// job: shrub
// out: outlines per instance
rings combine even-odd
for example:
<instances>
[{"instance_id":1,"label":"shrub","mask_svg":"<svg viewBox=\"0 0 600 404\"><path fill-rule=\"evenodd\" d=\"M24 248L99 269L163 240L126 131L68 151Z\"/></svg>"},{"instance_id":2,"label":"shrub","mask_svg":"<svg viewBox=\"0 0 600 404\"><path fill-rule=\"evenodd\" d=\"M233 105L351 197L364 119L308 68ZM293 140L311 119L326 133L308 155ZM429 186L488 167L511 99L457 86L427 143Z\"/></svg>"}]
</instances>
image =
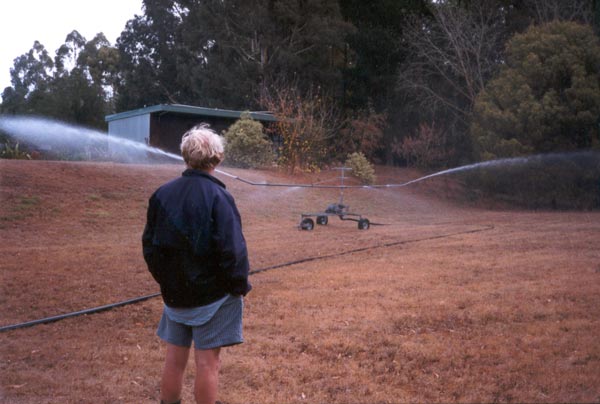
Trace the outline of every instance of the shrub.
<instances>
[{"instance_id":1,"label":"shrub","mask_svg":"<svg viewBox=\"0 0 600 404\"><path fill-rule=\"evenodd\" d=\"M32 159L31 155L27 151L20 149L19 143L15 143L13 147L10 142L5 142L7 143L0 144L0 158L9 159Z\"/></svg>"},{"instance_id":2,"label":"shrub","mask_svg":"<svg viewBox=\"0 0 600 404\"><path fill-rule=\"evenodd\" d=\"M340 136L334 136L332 143L332 152L337 156L342 157L359 149L367 158L374 160L377 154L381 149L384 135L384 131L387 126L387 114L384 113L378 114L371 110L367 110L360 113L356 116L344 122L344 126L339 131Z\"/></svg>"},{"instance_id":3,"label":"shrub","mask_svg":"<svg viewBox=\"0 0 600 404\"><path fill-rule=\"evenodd\" d=\"M305 171L315 171L321 168L328 158L327 142L337 135L341 122L340 112L336 105L334 98L326 96L317 91L310 90L303 94L296 85L281 84L263 88L260 103L267 110L271 111L277 119L270 128L281 140L278 150L278 164L287 168L293 174L296 170Z\"/></svg>"},{"instance_id":4,"label":"shrub","mask_svg":"<svg viewBox=\"0 0 600 404\"><path fill-rule=\"evenodd\" d=\"M359 152L356 152L349 155L345 163L346 166L351 168L353 175L361 180L365 184L373 184L375 181L375 173L374 169L372 165L363 154Z\"/></svg>"},{"instance_id":5,"label":"shrub","mask_svg":"<svg viewBox=\"0 0 600 404\"><path fill-rule=\"evenodd\" d=\"M403 158L409 166L415 166L420 168L437 167L443 166L444 162L450 160L452 152L447 149L444 132L436 128L435 124L421 123L413 136L409 136L392 145L392 151L398 156Z\"/></svg>"},{"instance_id":6,"label":"shrub","mask_svg":"<svg viewBox=\"0 0 600 404\"><path fill-rule=\"evenodd\" d=\"M272 148L272 143L264 133L262 124L252 119L249 113L244 113L239 120L230 127L225 134L226 143L225 150L225 160L228 165L244 168L254 168L271 164L274 159L274 154Z\"/></svg>"}]
</instances>

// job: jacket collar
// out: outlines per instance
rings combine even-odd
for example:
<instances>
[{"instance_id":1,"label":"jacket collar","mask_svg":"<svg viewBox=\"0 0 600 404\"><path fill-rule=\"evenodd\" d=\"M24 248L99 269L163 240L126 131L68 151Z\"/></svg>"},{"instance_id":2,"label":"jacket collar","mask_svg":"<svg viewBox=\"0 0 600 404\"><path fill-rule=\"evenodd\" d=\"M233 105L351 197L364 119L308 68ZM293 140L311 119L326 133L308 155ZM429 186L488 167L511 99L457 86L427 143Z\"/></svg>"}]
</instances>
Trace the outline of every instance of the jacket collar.
<instances>
[{"instance_id":1,"label":"jacket collar","mask_svg":"<svg viewBox=\"0 0 600 404\"><path fill-rule=\"evenodd\" d=\"M188 168L182 174L182 176L187 177L203 177L211 181L224 188L226 188L226 185L218 179L204 171Z\"/></svg>"}]
</instances>

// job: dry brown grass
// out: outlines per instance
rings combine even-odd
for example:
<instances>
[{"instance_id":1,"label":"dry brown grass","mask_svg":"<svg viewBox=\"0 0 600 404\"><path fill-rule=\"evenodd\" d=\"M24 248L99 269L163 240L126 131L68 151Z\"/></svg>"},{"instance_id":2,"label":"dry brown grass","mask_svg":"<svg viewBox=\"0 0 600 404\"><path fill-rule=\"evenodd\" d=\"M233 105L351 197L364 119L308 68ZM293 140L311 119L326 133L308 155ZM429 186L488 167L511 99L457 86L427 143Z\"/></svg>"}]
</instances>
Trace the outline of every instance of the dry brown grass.
<instances>
[{"instance_id":1,"label":"dry brown grass","mask_svg":"<svg viewBox=\"0 0 600 404\"><path fill-rule=\"evenodd\" d=\"M391 224L359 232L353 223L334 220L310 233L296 230L300 212L318 210L338 198L335 191L254 188L224 178L240 206L254 270L307 257L325 256L370 247L364 250L259 273L250 277L255 289L246 298L245 344L224 350L220 400L226 403L385 403L414 402L600 402L600 249L600 213L492 211L458 206L440 199L449 188L436 188L446 178L410 189L348 192L346 201L373 221ZM181 166L160 166L0 161L1 182L0 229L0 326L118 301L155 292L157 288L143 265L139 246L147 197L159 184L179 174ZM164 349L154 333L161 309L160 298L106 312L0 333L0 403L156 403ZM289 180L283 174L232 170L257 181L266 176ZM415 177L418 173L386 169L383 174L398 181ZM192 403L190 368L183 400Z\"/></svg>"}]
</instances>

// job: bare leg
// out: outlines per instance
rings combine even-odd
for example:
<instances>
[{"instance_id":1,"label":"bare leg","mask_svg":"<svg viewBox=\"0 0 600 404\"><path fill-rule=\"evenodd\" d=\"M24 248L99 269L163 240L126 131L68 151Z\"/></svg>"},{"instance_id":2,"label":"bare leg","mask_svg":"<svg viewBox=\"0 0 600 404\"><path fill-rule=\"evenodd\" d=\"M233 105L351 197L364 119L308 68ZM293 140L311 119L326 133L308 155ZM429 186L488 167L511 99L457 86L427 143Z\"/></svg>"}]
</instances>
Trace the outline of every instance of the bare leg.
<instances>
[{"instance_id":1,"label":"bare leg","mask_svg":"<svg viewBox=\"0 0 600 404\"><path fill-rule=\"evenodd\" d=\"M195 398L197 404L214 404L216 401L218 389L218 379L220 367L220 360L219 356L220 352L220 348L204 350L195 349L196 374L195 385Z\"/></svg>"},{"instance_id":2,"label":"bare leg","mask_svg":"<svg viewBox=\"0 0 600 404\"><path fill-rule=\"evenodd\" d=\"M186 365L188 360L190 348L188 347L183 347L167 343L167 349L164 369L161 384L161 400L167 403L174 403L181 399L183 377Z\"/></svg>"}]
</instances>

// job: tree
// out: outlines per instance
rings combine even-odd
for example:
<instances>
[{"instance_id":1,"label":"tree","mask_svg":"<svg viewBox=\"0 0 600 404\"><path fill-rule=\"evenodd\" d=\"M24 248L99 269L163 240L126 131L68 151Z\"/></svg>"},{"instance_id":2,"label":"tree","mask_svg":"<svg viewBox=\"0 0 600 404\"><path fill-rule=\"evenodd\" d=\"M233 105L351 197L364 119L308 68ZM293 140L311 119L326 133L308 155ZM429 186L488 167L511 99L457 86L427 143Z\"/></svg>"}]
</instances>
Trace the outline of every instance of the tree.
<instances>
[{"instance_id":1,"label":"tree","mask_svg":"<svg viewBox=\"0 0 600 404\"><path fill-rule=\"evenodd\" d=\"M343 62L344 36L350 25L344 22L341 16L337 0L263 0L249 1L235 0L229 1L211 0L199 2L188 1L181 2L188 12L182 20L181 37L185 55L183 62L190 66L190 76L181 76L181 82L190 88L194 88L199 99L207 106L234 108L255 107L262 88L278 80L297 83L302 92L312 87L320 87L328 92L341 93L341 78L340 67Z\"/></svg>"},{"instance_id":2,"label":"tree","mask_svg":"<svg viewBox=\"0 0 600 404\"><path fill-rule=\"evenodd\" d=\"M83 49L79 55L77 64L83 69L90 82L101 88L106 101L112 105L113 99L116 93L119 81L119 73L118 69L119 63L119 53L117 49L113 47L103 34L99 32L92 40L85 43Z\"/></svg>"},{"instance_id":3,"label":"tree","mask_svg":"<svg viewBox=\"0 0 600 404\"><path fill-rule=\"evenodd\" d=\"M562 21L574 21L587 24L593 23L594 4L594 0L571 0L567 1L561 0L525 0L523 3L538 24L543 24L559 20Z\"/></svg>"},{"instance_id":4,"label":"tree","mask_svg":"<svg viewBox=\"0 0 600 404\"><path fill-rule=\"evenodd\" d=\"M346 66L344 67L345 105L355 110L371 107L375 113L384 113L391 105L395 98L395 86L398 68L406 56L406 46L403 35L407 21L416 16L423 15L426 11L426 0L381 0L375 1L347 0L340 0L340 5L343 16L356 27L347 36L348 48L346 52Z\"/></svg>"},{"instance_id":5,"label":"tree","mask_svg":"<svg viewBox=\"0 0 600 404\"><path fill-rule=\"evenodd\" d=\"M94 127L101 128L105 126L104 117L110 110L112 88L109 81L104 78L110 76L116 65L116 61L110 59L102 60L101 53L108 55L114 55L117 51L110 44L102 33L96 35L92 40L88 41L75 30L66 36L66 42L57 50L55 60L55 71L50 85L53 110L47 114L65 121L81 123Z\"/></svg>"},{"instance_id":6,"label":"tree","mask_svg":"<svg viewBox=\"0 0 600 404\"><path fill-rule=\"evenodd\" d=\"M54 74L60 76L67 74L74 67L78 65L78 56L86 44L86 39L77 31L75 30L67 35L64 45L63 43L56 52L55 63L56 73Z\"/></svg>"},{"instance_id":7,"label":"tree","mask_svg":"<svg viewBox=\"0 0 600 404\"><path fill-rule=\"evenodd\" d=\"M431 6L432 20L419 19L414 21L411 27L405 34L411 49L411 60L400 73L400 88L414 94L420 105L428 110L446 110L463 122L467 122L475 99L487 80L494 72L500 58L501 23L502 19L501 10L494 1L477 2L468 8L461 7L460 2L447 1L437 3Z\"/></svg>"},{"instance_id":8,"label":"tree","mask_svg":"<svg viewBox=\"0 0 600 404\"><path fill-rule=\"evenodd\" d=\"M245 109L257 107L261 89L265 84L281 79L298 82L303 91L315 86L341 91L340 68L344 46L345 29L350 26L341 19L337 0L259 0L251 1L233 0L229 1L213 0L200 1L190 0L144 0L144 14L129 21L117 44L120 52L122 79L118 92L117 109L139 108L144 105L164 102L201 104L208 107Z\"/></svg>"},{"instance_id":9,"label":"tree","mask_svg":"<svg viewBox=\"0 0 600 404\"><path fill-rule=\"evenodd\" d=\"M187 74L183 74L178 78L181 87L191 89L188 96L196 102L208 107L223 108L255 108L257 95L256 86L259 73L255 65L259 44L258 34L265 25L262 13L263 7L255 2L210 0L199 3L188 1L183 3L188 11L181 24L181 45L182 54L180 65ZM262 64L266 63L264 54Z\"/></svg>"},{"instance_id":10,"label":"tree","mask_svg":"<svg viewBox=\"0 0 600 404\"><path fill-rule=\"evenodd\" d=\"M114 85L116 61L116 51L101 33L89 42L75 30L66 36L65 43L60 46L53 61L42 44L36 41L30 51L15 59L14 67L11 71L11 86L4 90L1 111L5 113L42 115L98 128L105 128L104 116L111 111L112 86Z\"/></svg>"},{"instance_id":11,"label":"tree","mask_svg":"<svg viewBox=\"0 0 600 404\"><path fill-rule=\"evenodd\" d=\"M400 93L396 88L398 70L406 60L408 47L404 34L406 28L410 20L427 14L427 0L380 0L372 1L350 0L340 0L340 7L345 18L356 27L346 37L347 44L343 72L343 83L344 89L342 103L352 120L372 121L384 116L385 120L384 125L376 125L382 128L376 149L372 151L363 151L370 158L391 163L392 158L389 147L395 137L406 126L411 117L406 113ZM348 134L355 133L351 129ZM374 119L370 118L374 114Z\"/></svg>"},{"instance_id":12,"label":"tree","mask_svg":"<svg viewBox=\"0 0 600 404\"><path fill-rule=\"evenodd\" d=\"M49 85L52 75L54 64L47 51L43 45L39 42L35 41L32 48L26 53L14 59L14 67L10 69L11 81L12 87L7 87L3 93L3 97L2 112L19 113L34 113L43 114L48 111L51 104L45 101L49 98Z\"/></svg>"},{"instance_id":13,"label":"tree","mask_svg":"<svg viewBox=\"0 0 600 404\"><path fill-rule=\"evenodd\" d=\"M489 82L476 101L474 121L471 126L471 135L480 155L486 159L521 155L536 152L562 151L591 147L598 143L598 120L600 116L600 43L590 26L569 22L555 22L539 26L533 26L524 33L515 35L508 43L505 64L499 74Z\"/></svg>"},{"instance_id":14,"label":"tree","mask_svg":"<svg viewBox=\"0 0 600 404\"><path fill-rule=\"evenodd\" d=\"M126 110L161 103L181 103L177 79L179 74L177 64L178 59L177 52L179 29L184 14L175 0L143 0L144 15L135 17L127 22L125 29L117 40L117 47L119 51L119 69L121 74L120 83L117 89L117 99L116 104L118 110Z\"/></svg>"},{"instance_id":15,"label":"tree","mask_svg":"<svg viewBox=\"0 0 600 404\"><path fill-rule=\"evenodd\" d=\"M502 48L505 32L504 24L509 8L503 7L500 0L465 1L447 0L430 4L430 17L415 19L405 33L405 39L410 48L410 55L400 70L399 75L398 90L404 93L409 112L415 116L414 126L405 129L404 137L417 133L422 125L431 126L434 121L439 129L436 133L445 133L445 154L450 155L453 149L462 152L454 155L458 161L451 161L447 163L459 163L461 159L470 159L470 141L467 131L476 97L497 69L502 60Z\"/></svg>"}]
</instances>

